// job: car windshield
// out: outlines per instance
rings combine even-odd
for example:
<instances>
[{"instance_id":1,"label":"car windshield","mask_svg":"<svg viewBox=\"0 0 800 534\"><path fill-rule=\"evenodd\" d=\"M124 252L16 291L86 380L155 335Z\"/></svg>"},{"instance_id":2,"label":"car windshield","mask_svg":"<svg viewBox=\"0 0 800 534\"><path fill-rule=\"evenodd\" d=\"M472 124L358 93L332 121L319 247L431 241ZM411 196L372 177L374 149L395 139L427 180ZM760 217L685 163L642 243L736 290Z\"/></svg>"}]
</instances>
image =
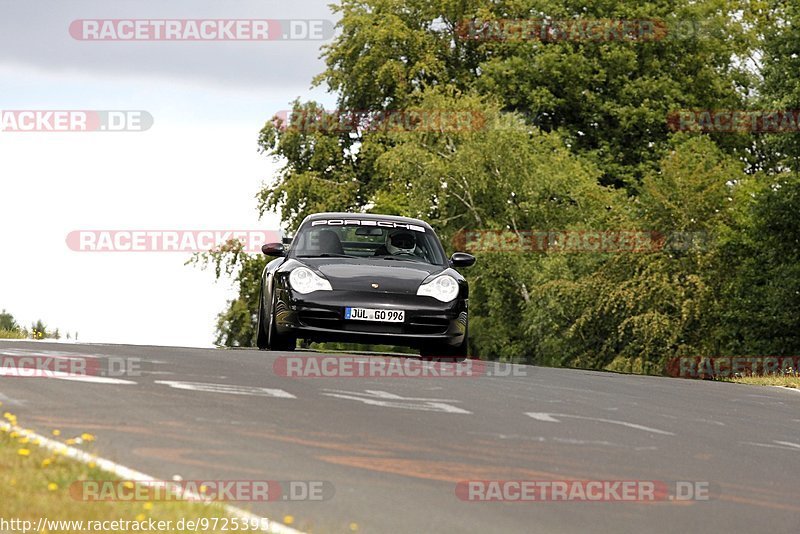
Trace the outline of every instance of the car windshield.
<instances>
[{"instance_id":1,"label":"car windshield","mask_svg":"<svg viewBox=\"0 0 800 534\"><path fill-rule=\"evenodd\" d=\"M441 265L446 262L437 237L429 230L413 224L385 223L387 227L378 227L375 221L355 221L359 224L327 224L334 221L314 221L313 225L304 225L292 242L290 255L298 258L321 257L343 257L368 258L376 261L413 261Z\"/></svg>"}]
</instances>

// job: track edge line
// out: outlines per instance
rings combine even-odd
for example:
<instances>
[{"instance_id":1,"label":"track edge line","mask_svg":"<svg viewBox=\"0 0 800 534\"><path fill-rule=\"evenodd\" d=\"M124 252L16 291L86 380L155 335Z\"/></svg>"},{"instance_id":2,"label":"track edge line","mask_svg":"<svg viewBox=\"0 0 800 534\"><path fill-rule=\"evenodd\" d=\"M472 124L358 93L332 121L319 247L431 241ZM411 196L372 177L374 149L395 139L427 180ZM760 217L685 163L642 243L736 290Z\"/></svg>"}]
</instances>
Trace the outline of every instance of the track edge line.
<instances>
[{"instance_id":1,"label":"track edge line","mask_svg":"<svg viewBox=\"0 0 800 534\"><path fill-rule=\"evenodd\" d=\"M8 432L14 431L32 440L39 440L38 446L58 453L85 464L94 463L103 470L124 479L134 480L153 484L163 485L153 477L113 461L97 456L26 429L4 422L0 422L0 430ZM274 534L307 534L271 519L251 513L243 509L227 504L221 503L225 512L240 519L258 521L259 526L266 522L266 526L257 530ZM167 486L175 494L188 502L188 498L201 503L205 498L194 492L184 490L177 484L168 482Z\"/></svg>"}]
</instances>

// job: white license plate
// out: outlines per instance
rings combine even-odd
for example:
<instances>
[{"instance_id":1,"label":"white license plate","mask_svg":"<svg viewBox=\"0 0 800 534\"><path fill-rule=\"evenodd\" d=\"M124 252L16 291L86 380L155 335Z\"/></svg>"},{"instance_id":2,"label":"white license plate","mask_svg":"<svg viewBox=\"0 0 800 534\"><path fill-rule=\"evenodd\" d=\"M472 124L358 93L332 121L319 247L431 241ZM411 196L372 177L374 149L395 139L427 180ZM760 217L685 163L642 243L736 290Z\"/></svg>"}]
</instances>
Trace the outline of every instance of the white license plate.
<instances>
[{"instance_id":1,"label":"white license plate","mask_svg":"<svg viewBox=\"0 0 800 534\"><path fill-rule=\"evenodd\" d=\"M384 322L404 322L404 311L400 310L394 310L372 309L345 307L345 320L358 320Z\"/></svg>"}]
</instances>

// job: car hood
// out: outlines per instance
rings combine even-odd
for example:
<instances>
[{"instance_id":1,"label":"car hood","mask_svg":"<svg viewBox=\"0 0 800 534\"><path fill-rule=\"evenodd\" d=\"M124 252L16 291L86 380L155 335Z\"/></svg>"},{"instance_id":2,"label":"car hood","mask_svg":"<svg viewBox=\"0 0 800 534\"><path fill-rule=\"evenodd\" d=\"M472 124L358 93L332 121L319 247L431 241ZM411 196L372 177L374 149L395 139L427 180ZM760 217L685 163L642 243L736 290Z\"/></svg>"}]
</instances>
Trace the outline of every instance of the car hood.
<instances>
[{"instance_id":1,"label":"car hood","mask_svg":"<svg viewBox=\"0 0 800 534\"><path fill-rule=\"evenodd\" d=\"M370 259L327 258L303 258L301 262L323 275L331 284L333 290L371 291L397 293L415 294L422 282L431 275L444 271L446 267L411 261L386 260L378 258ZM372 284L378 284L377 289Z\"/></svg>"}]
</instances>

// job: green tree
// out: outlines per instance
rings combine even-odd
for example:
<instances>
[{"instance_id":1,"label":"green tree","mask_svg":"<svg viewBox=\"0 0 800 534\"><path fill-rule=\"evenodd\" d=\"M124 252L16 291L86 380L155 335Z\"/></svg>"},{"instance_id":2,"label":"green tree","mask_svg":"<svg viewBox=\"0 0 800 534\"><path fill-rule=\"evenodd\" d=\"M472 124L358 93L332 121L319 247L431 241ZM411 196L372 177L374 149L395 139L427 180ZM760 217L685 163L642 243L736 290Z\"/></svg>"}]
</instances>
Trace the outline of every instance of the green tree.
<instances>
[{"instance_id":1,"label":"green tree","mask_svg":"<svg viewBox=\"0 0 800 534\"><path fill-rule=\"evenodd\" d=\"M660 170L646 176L630 222L632 228L670 236L677 232L692 232L707 238L684 245L665 240L665 246L654 252L613 254L595 268L575 269L585 259L550 257L534 293L538 305L529 308L526 323L543 363L654 373L659 373L668 358L715 352L719 306L716 291L718 261L715 236L731 219L729 204L737 182L745 178L743 164L726 155L707 137L683 138L659 165Z\"/></svg>"},{"instance_id":2,"label":"green tree","mask_svg":"<svg viewBox=\"0 0 800 534\"><path fill-rule=\"evenodd\" d=\"M27 337L27 331L20 328L13 316L4 309L0 313L0 338L9 338L14 339Z\"/></svg>"},{"instance_id":3,"label":"green tree","mask_svg":"<svg viewBox=\"0 0 800 534\"><path fill-rule=\"evenodd\" d=\"M599 170L593 164L573 156L558 134L541 132L530 126L519 116L502 112L499 107L474 96L447 95L430 90L418 107L422 110L468 110L484 117L485 128L475 132L455 133L395 134L391 145L376 162L377 174L387 177L390 186L375 199L373 210L377 212L392 211L392 207L405 205L400 214L420 217L431 222L449 246L460 232L472 230L493 230L515 232L526 230L562 230L585 227L604 227L618 217L625 198L618 192L598 185ZM537 305L531 296L542 257L531 255L487 251L477 253L478 263L464 272L472 282L471 319L472 354L507 361L531 360L534 349L519 321L527 307Z\"/></svg>"},{"instance_id":4,"label":"green tree","mask_svg":"<svg viewBox=\"0 0 800 534\"><path fill-rule=\"evenodd\" d=\"M43 339L49 337L49 334L47 330L47 326L40 319L31 325L31 337L34 339Z\"/></svg>"},{"instance_id":5,"label":"green tree","mask_svg":"<svg viewBox=\"0 0 800 534\"><path fill-rule=\"evenodd\" d=\"M797 214L800 209L800 176L796 173L783 173L769 180L764 176L759 176L763 183L752 186L739 215L721 241L720 248L720 289L722 308L719 318L720 330L719 334L721 351L738 354L796 355L800 350L800 243L800 224Z\"/></svg>"},{"instance_id":6,"label":"green tree","mask_svg":"<svg viewBox=\"0 0 800 534\"><path fill-rule=\"evenodd\" d=\"M761 27L763 38L760 61L763 81L759 89L760 97L757 103L760 109L768 110L800 110L800 32L800 5L794 2L779 0L769 0L765 9L764 22ZM785 169L800 171L800 140L797 133L768 134L759 144L761 159L758 169L772 173L779 173Z\"/></svg>"},{"instance_id":7,"label":"green tree","mask_svg":"<svg viewBox=\"0 0 800 534\"><path fill-rule=\"evenodd\" d=\"M747 90L753 87L756 79L742 60L750 55L757 40L752 28L749 3L729 0L660 0L646 3L537 0L490 2L486 0L440 0L436 2L417 0L344 0L336 8L340 15L340 36L324 51L327 69L315 79L338 93L341 108L365 110L402 109L415 106L425 89L435 86L499 97L503 110L521 112L534 125L546 131L561 130L573 152L592 155L602 170L604 183L634 185L668 150L669 133L665 118L671 110L691 108L710 109L742 107ZM635 41L607 40L473 39L458 30L465 22L478 25L504 19L540 19L546 17L558 20L599 19L653 20L667 28L658 38ZM732 149L745 150L748 140L729 136L717 139Z\"/></svg>"},{"instance_id":8,"label":"green tree","mask_svg":"<svg viewBox=\"0 0 800 534\"><path fill-rule=\"evenodd\" d=\"M261 274L267 262L263 256L249 254L242 249L242 243L236 240L232 240L214 251L196 254L189 262L202 268L214 267L215 276L218 280L223 276L233 279L238 298L228 301L226 309L218 315L215 344L230 347L248 347L255 346L256 340L258 300L260 288Z\"/></svg>"},{"instance_id":9,"label":"green tree","mask_svg":"<svg viewBox=\"0 0 800 534\"><path fill-rule=\"evenodd\" d=\"M671 247L650 253L596 254L480 252L478 264L466 272L472 284L470 329L473 353L493 359L658 373L665 360L688 353L710 354L728 347L758 347L776 325L791 327L794 248L784 243L784 256L770 256L764 238L794 240L794 227L778 223L793 210L792 178L782 173L793 147L770 148L771 138L727 134L697 135L674 134L667 129L667 114L680 109L734 109L753 105L757 88L769 102L792 104L798 75L786 72L775 60L795 47L789 31L768 29L770 22L795 20L797 10L777 1L657 0L648 3L535 0L342 0L338 6L340 35L323 51L327 69L314 80L337 93L341 110L378 113L388 111L469 112L483 118L480 129L460 131L383 131L360 126L349 131L330 125L337 117L313 102L294 102L292 108L302 127L270 119L259 134L259 148L282 165L277 177L258 194L259 211L279 211L286 228L293 231L306 215L320 211L370 211L415 216L429 220L451 250L458 235L467 230L642 230L671 236L689 233L705 236L699 246ZM648 41L528 41L471 39L458 30L464 22L489 24L501 18L661 20L670 32ZM265 258L246 255L234 247L196 257L198 263L215 266L216 276L233 276L239 293L218 319L218 343L229 346L253 344L259 281ZM772 188L762 188L752 173L763 168L781 175ZM764 86L757 87L759 45L765 46ZM789 311L774 325L768 318L779 303ZM770 286L767 272L787 283ZM750 312L759 320L744 324Z\"/></svg>"},{"instance_id":10,"label":"green tree","mask_svg":"<svg viewBox=\"0 0 800 534\"><path fill-rule=\"evenodd\" d=\"M16 322L13 316L4 309L0 313L0 330L9 331L15 331L19 330L19 326Z\"/></svg>"}]
</instances>

